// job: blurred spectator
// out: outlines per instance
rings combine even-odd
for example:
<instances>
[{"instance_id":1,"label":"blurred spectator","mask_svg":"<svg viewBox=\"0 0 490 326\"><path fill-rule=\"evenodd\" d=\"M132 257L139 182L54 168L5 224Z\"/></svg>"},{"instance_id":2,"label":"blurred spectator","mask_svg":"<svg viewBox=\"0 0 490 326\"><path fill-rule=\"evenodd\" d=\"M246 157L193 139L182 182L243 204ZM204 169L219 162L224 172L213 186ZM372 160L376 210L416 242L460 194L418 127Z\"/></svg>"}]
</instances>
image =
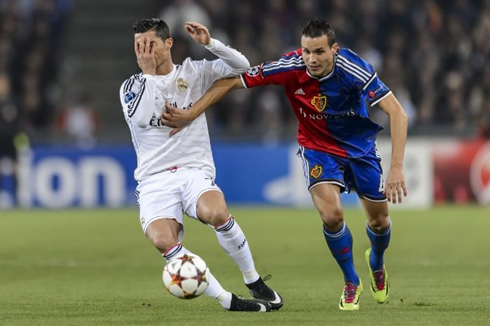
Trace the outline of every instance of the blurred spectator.
<instances>
[{"instance_id":1,"label":"blurred spectator","mask_svg":"<svg viewBox=\"0 0 490 326\"><path fill-rule=\"evenodd\" d=\"M311 17L326 16L336 32L340 47L350 48L368 60L375 68L382 79L396 94L409 114L410 134L444 133L481 136L489 134L490 48L490 0L371 0L300 0L243 1L235 0L169 0L161 3L160 17L169 24L172 37L181 38L190 42L176 42L173 51L176 62L189 56L210 58L209 54L189 38L183 27L186 20L199 21L209 27L213 36L234 45L246 55L252 65L265 61L279 58L284 52L299 48L301 30ZM13 97L19 99L17 105L23 113L23 124L28 132L46 130L53 125L59 100L58 86L63 34L74 5L74 0L0 0L0 74L8 74ZM296 122L287 102L280 96L276 102L277 89L259 89L252 92L236 93L216 104L216 108L207 112L215 139L247 135L247 139L258 139L291 140L295 137ZM377 118L376 110L372 110L373 118ZM270 124L265 126L265 116Z\"/></svg>"},{"instance_id":2,"label":"blurred spectator","mask_svg":"<svg viewBox=\"0 0 490 326\"><path fill-rule=\"evenodd\" d=\"M477 113L476 117L478 132L478 137L485 139L490 139L490 88L486 88L483 98L480 105L480 109Z\"/></svg>"},{"instance_id":3,"label":"blurred spectator","mask_svg":"<svg viewBox=\"0 0 490 326\"><path fill-rule=\"evenodd\" d=\"M50 97L52 90L56 86L58 75L58 68L61 63L59 54L61 39L69 14L73 8L73 0L0 0L0 73L7 73L11 82L13 97L21 99L17 104L23 113L23 123L31 131L48 128L52 120L56 99Z\"/></svg>"},{"instance_id":4,"label":"blurred spectator","mask_svg":"<svg viewBox=\"0 0 490 326\"><path fill-rule=\"evenodd\" d=\"M188 40L188 42L176 42L172 51L176 53L173 56L176 61L182 61L189 56L202 56L207 54L207 50L203 49L201 45L193 41L189 36L183 25L188 21L193 21L198 22L208 27L211 32L211 35L216 37L226 43L226 38L224 39L216 35L216 32L213 28L212 21L204 7L198 4L193 0L178 0L180 1L175 1L164 8L160 14L160 18L166 22L169 27L171 38L181 38L183 41Z\"/></svg>"},{"instance_id":5,"label":"blurred spectator","mask_svg":"<svg viewBox=\"0 0 490 326\"><path fill-rule=\"evenodd\" d=\"M21 134L21 126L22 116L16 101L11 90L11 84L9 76L5 73L0 73L0 207L9 207L14 205L16 200L16 171L17 155L16 138Z\"/></svg>"},{"instance_id":6,"label":"blurred spectator","mask_svg":"<svg viewBox=\"0 0 490 326\"><path fill-rule=\"evenodd\" d=\"M72 101L65 107L62 110L55 119L55 127L61 134L68 137L68 141L75 144L82 149L88 149L94 147L96 144L97 134L100 129L100 121L99 116L92 103L90 98L87 94L83 94Z\"/></svg>"},{"instance_id":7,"label":"blurred spectator","mask_svg":"<svg viewBox=\"0 0 490 326\"><path fill-rule=\"evenodd\" d=\"M487 128L482 126L489 115L488 91L490 87L490 0L417 0L413 1L395 0L334 0L324 1L314 0L292 1L288 0L260 1L219 0L215 6L204 0L168 1L162 9L162 18L171 22L182 16L186 6L193 9L188 11L197 20L210 21L227 33L231 44L235 44L248 57L251 64L279 58L283 53L300 47L300 32L307 20L320 15L326 16L336 32L340 47L348 47L368 59L382 78L396 94L409 114L411 133L443 131L464 135L481 133ZM210 120L223 132L250 130L262 124L264 118L274 112L274 117L270 126L259 128L256 136L283 135L293 138L294 132L281 133L281 128L296 128L288 104L280 99L279 103L264 89L253 93L250 97L234 94L235 99L227 99L216 104ZM272 123L277 117L280 121Z\"/></svg>"}]
</instances>

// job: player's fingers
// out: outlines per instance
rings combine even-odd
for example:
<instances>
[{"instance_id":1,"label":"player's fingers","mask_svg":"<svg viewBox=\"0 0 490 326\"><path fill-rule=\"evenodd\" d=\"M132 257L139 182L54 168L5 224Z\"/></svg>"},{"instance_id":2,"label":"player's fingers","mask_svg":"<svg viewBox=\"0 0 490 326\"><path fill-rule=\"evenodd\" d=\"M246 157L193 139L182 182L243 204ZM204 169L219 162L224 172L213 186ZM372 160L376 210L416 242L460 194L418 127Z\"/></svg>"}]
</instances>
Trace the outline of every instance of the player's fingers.
<instances>
[{"instance_id":1,"label":"player's fingers","mask_svg":"<svg viewBox=\"0 0 490 326\"><path fill-rule=\"evenodd\" d=\"M396 191L397 196L398 200L397 202L400 203L402 203L402 189L401 184L397 184Z\"/></svg>"},{"instance_id":2,"label":"player's fingers","mask_svg":"<svg viewBox=\"0 0 490 326\"><path fill-rule=\"evenodd\" d=\"M186 29L188 33L192 34L196 31L195 30L192 26L188 25L186 25L185 28Z\"/></svg>"},{"instance_id":3,"label":"player's fingers","mask_svg":"<svg viewBox=\"0 0 490 326\"><path fill-rule=\"evenodd\" d=\"M170 117L175 113L175 109L170 103L166 102L165 101L165 105L166 109L165 112L168 113L168 117Z\"/></svg>"},{"instance_id":4,"label":"player's fingers","mask_svg":"<svg viewBox=\"0 0 490 326\"><path fill-rule=\"evenodd\" d=\"M186 21L186 26L189 26L193 28L194 29L199 27L202 26L202 25L197 22L192 21L188 21L187 23Z\"/></svg>"},{"instance_id":5,"label":"player's fingers","mask_svg":"<svg viewBox=\"0 0 490 326\"><path fill-rule=\"evenodd\" d=\"M402 187L404 196L406 197L408 195L408 191L406 186L405 183L402 183Z\"/></svg>"},{"instance_id":6,"label":"player's fingers","mask_svg":"<svg viewBox=\"0 0 490 326\"><path fill-rule=\"evenodd\" d=\"M162 122L168 121L168 120L170 117L171 116L169 112L165 111L163 111L161 116L160 118Z\"/></svg>"},{"instance_id":7,"label":"player's fingers","mask_svg":"<svg viewBox=\"0 0 490 326\"><path fill-rule=\"evenodd\" d=\"M201 33L208 34L209 34L207 27L199 23L195 22L188 22L188 26L192 27L192 28L196 33L196 34L200 35Z\"/></svg>"},{"instance_id":8,"label":"player's fingers","mask_svg":"<svg viewBox=\"0 0 490 326\"><path fill-rule=\"evenodd\" d=\"M149 47L150 51L149 52L153 58L155 52L155 48L154 43L150 42L149 43Z\"/></svg>"},{"instance_id":9,"label":"player's fingers","mask_svg":"<svg viewBox=\"0 0 490 326\"><path fill-rule=\"evenodd\" d=\"M176 127L172 129L169 135L171 137L183 129L183 127Z\"/></svg>"},{"instance_id":10,"label":"player's fingers","mask_svg":"<svg viewBox=\"0 0 490 326\"><path fill-rule=\"evenodd\" d=\"M387 197L389 202L393 203L397 203L397 188L396 183L389 183L387 187L388 191L386 192L388 193Z\"/></svg>"},{"instance_id":11,"label":"player's fingers","mask_svg":"<svg viewBox=\"0 0 490 326\"><path fill-rule=\"evenodd\" d=\"M168 127L175 128L175 127L170 120L167 119L163 117L161 117L160 120L163 125Z\"/></svg>"},{"instance_id":12,"label":"player's fingers","mask_svg":"<svg viewBox=\"0 0 490 326\"><path fill-rule=\"evenodd\" d=\"M134 48L136 55L139 55L139 40L137 41L135 41L134 46Z\"/></svg>"},{"instance_id":13,"label":"player's fingers","mask_svg":"<svg viewBox=\"0 0 490 326\"><path fill-rule=\"evenodd\" d=\"M385 189L384 193L389 203L390 201L391 203L391 187L387 184L386 186L385 184Z\"/></svg>"}]
</instances>

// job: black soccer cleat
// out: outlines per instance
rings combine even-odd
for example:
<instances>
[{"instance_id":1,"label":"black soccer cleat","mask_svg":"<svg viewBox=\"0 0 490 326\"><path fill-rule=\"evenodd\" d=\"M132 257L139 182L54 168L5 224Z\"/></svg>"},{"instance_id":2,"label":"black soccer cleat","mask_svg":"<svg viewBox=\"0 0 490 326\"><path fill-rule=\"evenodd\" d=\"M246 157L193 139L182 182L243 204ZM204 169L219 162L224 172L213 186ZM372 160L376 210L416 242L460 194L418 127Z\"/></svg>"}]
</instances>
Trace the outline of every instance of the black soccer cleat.
<instances>
[{"instance_id":1,"label":"black soccer cleat","mask_svg":"<svg viewBox=\"0 0 490 326\"><path fill-rule=\"evenodd\" d=\"M263 300L257 299L245 299L237 297L236 295L232 293L232 297L231 304L230 308L227 310L232 311L257 312L271 312L271 306L269 302Z\"/></svg>"},{"instance_id":2,"label":"black soccer cleat","mask_svg":"<svg viewBox=\"0 0 490 326\"><path fill-rule=\"evenodd\" d=\"M250 294L256 299L261 299L266 301L270 303L272 310L276 310L280 309L283 305L283 300L280 295L265 284L264 280L268 280L272 276L268 275L263 279L259 278L258 280L253 283L245 285L249 288Z\"/></svg>"}]
</instances>

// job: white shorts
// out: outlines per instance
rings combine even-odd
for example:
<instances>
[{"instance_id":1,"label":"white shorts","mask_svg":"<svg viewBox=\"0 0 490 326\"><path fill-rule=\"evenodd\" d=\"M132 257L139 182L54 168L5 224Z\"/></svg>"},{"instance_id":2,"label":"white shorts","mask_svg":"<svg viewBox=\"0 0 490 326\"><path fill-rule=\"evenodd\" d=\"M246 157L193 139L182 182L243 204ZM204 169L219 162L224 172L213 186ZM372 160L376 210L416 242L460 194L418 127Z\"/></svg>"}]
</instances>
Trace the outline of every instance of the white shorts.
<instances>
[{"instance_id":1,"label":"white shorts","mask_svg":"<svg viewBox=\"0 0 490 326\"><path fill-rule=\"evenodd\" d=\"M187 168L185 167L156 174L138 183L136 190L137 200L140 210L140 219L141 225L145 234L150 223L157 219L166 218L174 219L180 223L181 227L179 234L179 242L183 237L183 213L190 217L197 219L197 202L201 195L208 191L222 191L214 182L214 175L212 172L195 168Z\"/></svg>"}]
</instances>

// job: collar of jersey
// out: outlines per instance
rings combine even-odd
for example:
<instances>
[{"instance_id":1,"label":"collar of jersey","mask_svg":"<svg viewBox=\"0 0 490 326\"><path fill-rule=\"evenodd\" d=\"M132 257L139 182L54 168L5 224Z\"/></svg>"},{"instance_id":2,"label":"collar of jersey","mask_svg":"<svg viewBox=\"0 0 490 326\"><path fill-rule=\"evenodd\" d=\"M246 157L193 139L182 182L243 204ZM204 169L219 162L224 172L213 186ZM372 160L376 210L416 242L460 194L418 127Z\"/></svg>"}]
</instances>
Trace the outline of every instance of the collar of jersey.
<instances>
[{"instance_id":1,"label":"collar of jersey","mask_svg":"<svg viewBox=\"0 0 490 326\"><path fill-rule=\"evenodd\" d=\"M166 75L156 75L154 76L162 79L169 79L173 78L173 76L176 72L178 68L178 65L174 64L173 63L173 68L171 72Z\"/></svg>"}]
</instances>

